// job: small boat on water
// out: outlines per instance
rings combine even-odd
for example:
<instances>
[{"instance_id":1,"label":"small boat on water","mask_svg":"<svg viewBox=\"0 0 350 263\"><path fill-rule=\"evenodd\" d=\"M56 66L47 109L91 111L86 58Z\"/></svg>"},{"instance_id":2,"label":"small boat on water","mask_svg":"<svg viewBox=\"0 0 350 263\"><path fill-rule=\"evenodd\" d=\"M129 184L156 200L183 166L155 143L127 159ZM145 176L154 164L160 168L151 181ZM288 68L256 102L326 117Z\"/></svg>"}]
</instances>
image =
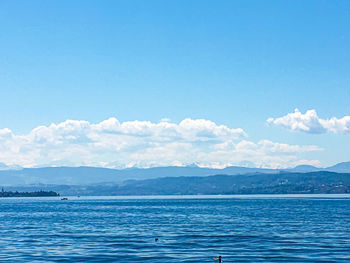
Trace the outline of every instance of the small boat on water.
<instances>
[{"instance_id":1,"label":"small boat on water","mask_svg":"<svg viewBox=\"0 0 350 263\"><path fill-rule=\"evenodd\" d=\"M68 198L64 197L65 198L61 198L61 200L68 200Z\"/></svg>"}]
</instances>

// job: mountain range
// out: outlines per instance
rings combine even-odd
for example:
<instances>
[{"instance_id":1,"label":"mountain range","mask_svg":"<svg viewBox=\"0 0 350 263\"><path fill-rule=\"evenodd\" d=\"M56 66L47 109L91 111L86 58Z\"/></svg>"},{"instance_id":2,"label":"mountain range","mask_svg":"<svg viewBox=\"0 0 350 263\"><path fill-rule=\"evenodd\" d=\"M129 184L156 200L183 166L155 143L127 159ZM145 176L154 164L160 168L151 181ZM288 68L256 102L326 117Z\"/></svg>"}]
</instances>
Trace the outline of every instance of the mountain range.
<instances>
[{"instance_id":1,"label":"mountain range","mask_svg":"<svg viewBox=\"0 0 350 263\"><path fill-rule=\"evenodd\" d=\"M282 172L291 173L305 173L325 171L337 173L350 173L350 162L344 162L325 168L320 168L308 165L302 165L289 169L277 169L251 168L235 166L227 167L222 169L202 168L195 165L180 167L175 166L147 168L145 169L139 168L117 169L90 167L55 167L33 168L26 168L20 169L17 167L10 169L0 170L0 185L4 186L33 185L37 184L54 185L87 185L104 183L117 184L121 184L129 180L144 180L168 177L203 177L221 174L222 175L243 175L266 174L278 174Z\"/></svg>"},{"instance_id":2,"label":"mountain range","mask_svg":"<svg viewBox=\"0 0 350 263\"><path fill-rule=\"evenodd\" d=\"M338 173L322 171L316 172L301 173L291 172L283 172L270 174L262 173L239 175L186 176L174 177L165 177L152 179L136 180L128 180L121 184L107 183L84 185L43 185L11 186L5 187L7 191L20 191L24 192L43 191L53 191L58 192L62 195L67 195L71 196L78 195L84 196L111 195L195 195L202 194L206 195L245 194L350 194L350 173Z\"/></svg>"}]
</instances>

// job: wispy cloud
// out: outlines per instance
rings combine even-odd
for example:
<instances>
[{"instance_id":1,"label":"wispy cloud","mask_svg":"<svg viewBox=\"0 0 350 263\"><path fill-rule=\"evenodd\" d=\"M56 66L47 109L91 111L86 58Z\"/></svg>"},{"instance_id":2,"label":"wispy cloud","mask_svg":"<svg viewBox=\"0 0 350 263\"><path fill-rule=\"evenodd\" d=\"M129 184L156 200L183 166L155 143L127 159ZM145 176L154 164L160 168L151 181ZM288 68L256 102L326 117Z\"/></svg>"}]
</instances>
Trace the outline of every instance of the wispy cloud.
<instances>
[{"instance_id":1,"label":"wispy cloud","mask_svg":"<svg viewBox=\"0 0 350 263\"><path fill-rule=\"evenodd\" d=\"M350 116L345 116L339 119L335 117L328 119L323 119L319 118L315 110L308 110L305 114L301 113L297 108L295 111L284 116L277 118L269 118L267 121L268 123L283 127L295 131L301 131L309 133L324 133L328 132L339 133L350 134Z\"/></svg>"},{"instance_id":2,"label":"wispy cloud","mask_svg":"<svg viewBox=\"0 0 350 263\"><path fill-rule=\"evenodd\" d=\"M202 166L213 167L224 167L230 165L238 165L248 162L259 167L287 167L302 163L319 164L317 160L303 160L299 158L299 153L322 150L316 146L303 146L278 143L267 140L256 142L248 141L246 132L240 128L230 128L224 125L219 125L212 121L201 119L185 119L179 123L172 123L168 120L162 120L156 124L149 121L138 121L120 122L115 118L111 118L95 124L86 121L70 120L57 124L37 127L27 134L21 135L14 134L9 128L0 129L0 161L9 165L17 164L25 167L66 165L71 166L85 165L92 166L115 167L121 168L134 166L143 167L174 165L187 165L195 162Z\"/></svg>"}]
</instances>

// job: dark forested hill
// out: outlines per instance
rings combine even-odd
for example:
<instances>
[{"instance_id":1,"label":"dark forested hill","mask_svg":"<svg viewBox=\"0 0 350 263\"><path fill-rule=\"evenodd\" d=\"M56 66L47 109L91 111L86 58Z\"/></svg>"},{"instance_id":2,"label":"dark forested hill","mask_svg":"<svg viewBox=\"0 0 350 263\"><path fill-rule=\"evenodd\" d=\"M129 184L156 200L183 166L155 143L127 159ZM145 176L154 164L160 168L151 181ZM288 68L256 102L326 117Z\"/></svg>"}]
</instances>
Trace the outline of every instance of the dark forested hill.
<instances>
[{"instance_id":1,"label":"dark forested hill","mask_svg":"<svg viewBox=\"0 0 350 263\"><path fill-rule=\"evenodd\" d=\"M289 173L267 174L235 175L219 175L204 177L177 177L165 178L137 181L130 181L117 189L118 194L210 194L281 194L304 193L350 193L350 174L344 174L328 172L312 172L310 173Z\"/></svg>"}]
</instances>

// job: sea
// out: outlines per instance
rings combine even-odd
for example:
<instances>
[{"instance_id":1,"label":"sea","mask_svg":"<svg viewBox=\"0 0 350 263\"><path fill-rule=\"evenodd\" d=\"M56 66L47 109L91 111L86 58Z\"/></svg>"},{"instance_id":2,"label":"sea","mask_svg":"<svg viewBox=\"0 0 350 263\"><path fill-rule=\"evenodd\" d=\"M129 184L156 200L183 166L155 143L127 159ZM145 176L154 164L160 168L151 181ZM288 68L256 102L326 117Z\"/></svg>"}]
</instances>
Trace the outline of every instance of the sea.
<instances>
[{"instance_id":1,"label":"sea","mask_svg":"<svg viewBox=\"0 0 350 263\"><path fill-rule=\"evenodd\" d=\"M256 195L236 196L192 196L72 197L62 201L60 197L42 198L0 198L0 262L165 262L219 262L213 259L221 256L223 262L350 262L350 195Z\"/></svg>"}]
</instances>

